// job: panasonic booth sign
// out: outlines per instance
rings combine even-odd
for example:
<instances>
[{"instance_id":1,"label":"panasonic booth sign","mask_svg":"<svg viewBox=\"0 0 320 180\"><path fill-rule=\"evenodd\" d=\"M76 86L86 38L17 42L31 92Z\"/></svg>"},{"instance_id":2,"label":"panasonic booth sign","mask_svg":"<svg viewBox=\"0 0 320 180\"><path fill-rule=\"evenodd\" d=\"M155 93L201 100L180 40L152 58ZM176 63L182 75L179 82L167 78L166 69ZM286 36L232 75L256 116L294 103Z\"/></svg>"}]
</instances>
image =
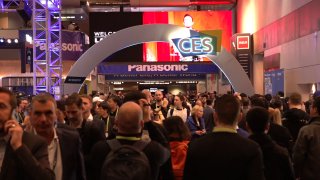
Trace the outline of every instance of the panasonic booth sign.
<instances>
[{"instance_id":1,"label":"panasonic booth sign","mask_svg":"<svg viewBox=\"0 0 320 180\"><path fill-rule=\"evenodd\" d=\"M128 65L128 72L160 72L164 72L177 71L184 72L188 71L188 65L184 64L182 65Z\"/></svg>"}]
</instances>

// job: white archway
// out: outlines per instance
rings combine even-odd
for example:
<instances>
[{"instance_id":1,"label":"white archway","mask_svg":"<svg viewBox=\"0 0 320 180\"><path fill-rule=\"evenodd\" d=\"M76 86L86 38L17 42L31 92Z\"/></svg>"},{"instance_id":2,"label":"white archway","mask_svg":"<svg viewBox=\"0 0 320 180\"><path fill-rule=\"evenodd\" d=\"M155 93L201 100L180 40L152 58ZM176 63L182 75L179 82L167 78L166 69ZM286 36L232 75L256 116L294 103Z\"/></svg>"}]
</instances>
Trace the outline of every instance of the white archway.
<instances>
[{"instance_id":1,"label":"white archway","mask_svg":"<svg viewBox=\"0 0 320 180\"><path fill-rule=\"evenodd\" d=\"M165 24L151 24L149 25L143 25L135 26L121 30L107 37L93 46L82 55L71 68L66 78L64 85L64 93L69 94L79 91L85 79L94 68L107 57L120 50L130 46L147 42L169 42L173 38L185 38L190 37L190 33L192 30L175 25ZM238 92L242 92L250 95L254 95L254 89L247 75L239 63L234 56L222 48L222 51L215 57L210 55L206 56L221 69L230 82L234 90Z\"/></svg>"}]
</instances>

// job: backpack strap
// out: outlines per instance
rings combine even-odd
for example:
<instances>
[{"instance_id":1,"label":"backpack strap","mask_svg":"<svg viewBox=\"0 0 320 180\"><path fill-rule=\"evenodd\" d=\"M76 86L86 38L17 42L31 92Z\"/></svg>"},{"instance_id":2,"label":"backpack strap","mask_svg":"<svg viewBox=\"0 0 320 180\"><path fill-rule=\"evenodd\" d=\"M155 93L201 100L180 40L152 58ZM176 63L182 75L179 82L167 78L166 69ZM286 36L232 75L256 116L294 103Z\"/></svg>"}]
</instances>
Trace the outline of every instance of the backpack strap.
<instances>
[{"instance_id":1,"label":"backpack strap","mask_svg":"<svg viewBox=\"0 0 320 180\"><path fill-rule=\"evenodd\" d=\"M141 151L152 141L149 139L145 139L147 140L140 140L134 143L133 146L139 150ZM122 146L120 142L116 139L111 139L113 140L107 140L107 142L112 151L114 151L118 149Z\"/></svg>"},{"instance_id":2,"label":"backpack strap","mask_svg":"<svg viewBox=\"0 0 320 180\"><path fill-rule=\"evenodd\" d=\"M149 139L145 139L147 140L140 140L134 143L133 146L138 149L138 150L143 151L143 149L152 141Z\"/></svg>"},{"instance_id":3,"label":"backpack strap","mask_svg":"<svg viewBox=\"0 0 320 180\"><path fill-rule=\"evenodd\" d=\"M120 142L116 139L111 139L113 140L107 140L107 144L108 144L112 151L114 151L120 148L121 146Z\"/></svg>"},{"instance_id":4,"label":"backpack strap","mask_svg":"<svg viewBox=\"0 0 320 180\"><path fill-rule=\"evenodd\" d=\"M174 111L174 108L170 109L170 116L172 116Z\"/></svg>"}]
</instances>

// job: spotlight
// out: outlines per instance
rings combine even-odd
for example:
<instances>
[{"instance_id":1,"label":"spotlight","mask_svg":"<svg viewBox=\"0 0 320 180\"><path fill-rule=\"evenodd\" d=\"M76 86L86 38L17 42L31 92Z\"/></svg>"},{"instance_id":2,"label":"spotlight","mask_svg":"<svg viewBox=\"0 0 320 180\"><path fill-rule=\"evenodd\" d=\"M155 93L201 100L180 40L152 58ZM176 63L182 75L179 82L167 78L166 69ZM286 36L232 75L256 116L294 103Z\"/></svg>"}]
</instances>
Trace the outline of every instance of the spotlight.
<instances>
[{"instance_id":1,"label":"spotlight","mask_svg":"<svg viewBox=\"0 0 320 180\"><path fill-rule=\"evenodd\" d=\"M14 43L18 43L18 39L14 39Z\"/></svg>"},{"instance_id":2,"label":"spotlight","mask_svg":"<svg viewBox=\"0 0 320 180\"><path fill-rule=\"evenodd\" d=\"M26 34L26 42L27 42L31 44L32 44L32 37L28 34Z\"/></svg>"},{"instance_id":3,"label":"spotlight","mask_svg":"<svg viewBox=\"0 0 320 180\"><path fill-rule=\"evenodd\" d=\"M0 38L0 43L3 43L4 41L4 39L2 38Z\"/></svg>"},{"instance_id":4,"label":"spotlight","mask_svg":"<svg viewBox=\"0 0 320 180\"><path fill-rule=\"evenodd\" d=\"M7 43L11 44L10 43L12 42L11 39L7 39Z\"/></svg>"}]
</instances>

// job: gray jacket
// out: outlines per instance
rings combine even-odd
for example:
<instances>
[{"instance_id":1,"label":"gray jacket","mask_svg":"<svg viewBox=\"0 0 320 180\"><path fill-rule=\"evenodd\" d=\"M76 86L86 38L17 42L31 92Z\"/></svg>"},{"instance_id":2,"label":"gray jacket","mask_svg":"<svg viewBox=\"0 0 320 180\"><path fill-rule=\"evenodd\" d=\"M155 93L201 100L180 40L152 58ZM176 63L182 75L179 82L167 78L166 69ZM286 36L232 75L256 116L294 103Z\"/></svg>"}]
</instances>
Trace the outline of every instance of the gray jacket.
<instances>
[{"instance_id":1,"label":"gray jacket","mask_svg":"<svg viewBox=\"0 0 320 180\"><path fill-rule=\"evenodd\" d=\"M293 159L296 176L301 178L301 180L306 179L320 179L320 173L319 169L320 165L320 116L316 117L314 117L310 120L310 124L305 126L300 129L293 152Z\"/></svg>"}]
</instances>

